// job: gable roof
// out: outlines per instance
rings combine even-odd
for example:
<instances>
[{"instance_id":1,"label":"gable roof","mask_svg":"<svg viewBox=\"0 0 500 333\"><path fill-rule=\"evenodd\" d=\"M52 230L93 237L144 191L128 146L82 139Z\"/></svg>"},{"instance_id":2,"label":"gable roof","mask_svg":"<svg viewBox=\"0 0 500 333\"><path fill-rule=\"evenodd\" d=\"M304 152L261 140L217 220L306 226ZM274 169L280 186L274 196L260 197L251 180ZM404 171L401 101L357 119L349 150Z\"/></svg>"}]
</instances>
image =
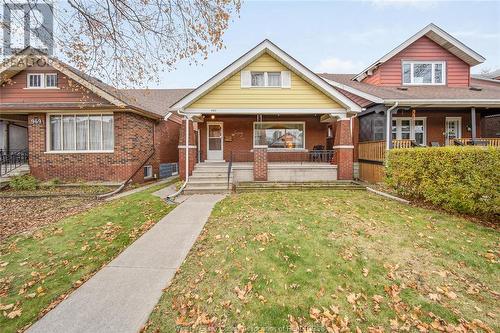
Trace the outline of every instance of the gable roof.
<instances>
[{"instance_id":1,"label":"gable roof","mask_svg":"<svg viewBox=\"0 0 500 333\"><path fill-rule=\"evenodd\" d=\"M401 90L401 87L378 86L362 82L352 80L353 74L335 74L321 73L319 75L332 85L341 86L351 93L376 103L391 104L397 101L401 105L449 105L494 106L500 105L500 84L496 85L489 85L483 84L479 81L474 83L474 90L467 87L427 86L404 86L405 90Z\"/></svg>"},{"instance_id":2,"label":"gable roof","mask_svg":"<svg viewBox=\"0 0 500 333\"><path fill-rule=\"evenodd\" d=\"M168 106L193 89L118 89L107 84L98 79L87 74L65 63L54 57L49 56L45 53L35 48L27 47L10 58L5 60L0 66L0 84L9 78L26 69L28 63L26 60L30 57L42 58L54 68L97 95L106 100L110 103L120 108L127 108L133 111L155 119L163 118L168 112ZM17 61L16 64L22 63L23 66L14 65L12 61L13 57L18 57L22 62Z\"/></svg>"},{"instance_id":3,"label":"gable roof","mask_svg":"<svg viewBox=\"0 0 500 333\"><path fill-rule=\"evenodd\" d=\"M431 23L412 36L401 44L363 70L358 74L353 77L354 80L359 81L363 80L371 71L391 58L400 52L420 38L424 36L428 37L430 39L471 66L474 66L485 61L484 57L477 53L436 25Z\"/></svg>"},{"instance_id":4,"label":"gable roof","mask_svg":"<svg viewBox=\"0 0 500 333\"><path fill-rule=\"evenodd\" d=\"M269 54L278 61L325 94L340 104L349 111L360 112L361 108L355 103L334 88L317 75L267 39L253 48L187 95L172 105L171 109L176 110L184 109L191 104L202 97L260 56L265 53Z\"/></svg>"}]
</instances>

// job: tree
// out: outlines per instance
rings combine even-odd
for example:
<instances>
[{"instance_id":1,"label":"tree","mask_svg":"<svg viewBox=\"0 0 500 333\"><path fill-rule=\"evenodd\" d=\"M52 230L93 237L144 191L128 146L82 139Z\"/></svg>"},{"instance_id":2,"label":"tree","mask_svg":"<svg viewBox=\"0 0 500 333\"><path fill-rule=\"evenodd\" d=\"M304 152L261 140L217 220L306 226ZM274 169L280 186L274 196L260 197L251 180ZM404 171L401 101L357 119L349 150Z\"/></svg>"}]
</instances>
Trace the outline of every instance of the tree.
<instances>
[{"instance_id":1,"label":"tree","mask_svg":"<svg viewBox=\"0 0 500 333\"><path fill-rule=\"evenodd\" d=\"M54 37L57 53L74 66L87 73L104 79L115 85L130 86L158 80L160 72L174 69L177 62L182 59L188 59L192 64L208 56L212 52L223 48L223 34L228 27L232 16L239 13L241 0L68 0L57 4L53 7ZM24 20L23 11L11 11L10 24L21 24ZM16 0L1 0L5 6L20 2ZM34 9L41 0L26 0ZM30 19L37 20L36 14Z\"/></svg>"}]
</instances>

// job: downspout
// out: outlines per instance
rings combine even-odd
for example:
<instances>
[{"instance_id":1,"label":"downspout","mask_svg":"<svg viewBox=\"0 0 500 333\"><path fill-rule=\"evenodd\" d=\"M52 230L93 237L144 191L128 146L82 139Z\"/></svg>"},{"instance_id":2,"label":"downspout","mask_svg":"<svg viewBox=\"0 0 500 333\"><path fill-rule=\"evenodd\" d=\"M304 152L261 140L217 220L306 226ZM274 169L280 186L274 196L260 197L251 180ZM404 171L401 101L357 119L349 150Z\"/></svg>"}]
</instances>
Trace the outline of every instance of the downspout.
<instances>
[{"instance_id":1,"label":"downspout","mask_svg":"<svg viewBox=\"0 0 500 333\"><path fill-rule=\"evenodd\" d=\"M166 200L173 203L173 199L179 195L184 189L188 182L189 178L189 115L184 112L180 110L176 112L185 117L185 123L186 121L185 130L185 181L181 187L178 191L168 196L167 196Z\"/></svg>"},{"instance_id":2,"label":"downspout","mask_svg":"<svg viewBox=\"0 0 500 333\"><path fill-rule=\"evenodd\" d=\"M386 150L388 150L392 148L392 137L391 139L392 133L392 112L399 104L399 102L395 102L395 104L389 108L386 112Z\"/></svg>"}]
</instances>

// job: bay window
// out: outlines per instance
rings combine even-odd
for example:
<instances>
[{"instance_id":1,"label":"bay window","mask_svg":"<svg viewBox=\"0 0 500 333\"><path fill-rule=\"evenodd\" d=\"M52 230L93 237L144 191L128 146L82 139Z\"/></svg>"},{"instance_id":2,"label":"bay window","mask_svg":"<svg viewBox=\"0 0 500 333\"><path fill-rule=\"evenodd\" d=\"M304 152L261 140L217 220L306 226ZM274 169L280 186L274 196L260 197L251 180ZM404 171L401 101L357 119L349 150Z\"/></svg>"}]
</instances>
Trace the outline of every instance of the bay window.
<instances>
[{"instance_id":1,"label":"bay window","mask_svg":"<svg viewBox=\"0 0 500 333\"><path fill-rule=\"evenodd\" d=\"M392 119L392 140L413 140L419 145L426 145L426 118L406 118L398 117Z\"/></svg>"},{"instance_id":2,"label":"bay window","mask_svg":"<svg viewBox=\"0 0 500 333\"><path fill-rule=\"evenodd\" d=\"M114 147L114 133L113 114L60 114L58 115L49 115L48 127L49 135L48 134L50 151L86 152L91 151L102 151L106 152L113 151Z\"/></svg>"},{"instance_id":3,"label":"bay window","mask_svg":"<svg viewBox=\"0 0 500 333\"><path fill-rule=\"evenodd\" d=\"M402 64L402 76L404 85L441 85L445 84L445 62L441 61L436 62L428 61L404 61Z\"/></svg>"},{"instance_id":4,"label":"bay window","mask_svg":"<svg viewBox=\"0 0 500 333\"><path fill-rule=\"evenodd\" d=\"M271 149L273 148L278 149L305 149L305 122L254 122L254 146L266 146Z\"/></svg>"}]
</instances>

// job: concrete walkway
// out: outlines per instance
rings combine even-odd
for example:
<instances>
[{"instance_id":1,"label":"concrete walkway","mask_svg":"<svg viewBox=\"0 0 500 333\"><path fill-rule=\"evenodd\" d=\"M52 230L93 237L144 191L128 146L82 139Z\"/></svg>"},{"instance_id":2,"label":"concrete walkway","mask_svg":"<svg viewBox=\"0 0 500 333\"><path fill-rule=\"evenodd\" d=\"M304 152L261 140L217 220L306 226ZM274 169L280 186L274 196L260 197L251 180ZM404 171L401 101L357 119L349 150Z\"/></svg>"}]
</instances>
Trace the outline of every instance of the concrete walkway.
<instances>
[{"instance_id":1,"label":"concrete walkway","mask_svg":"<svg viewBox=\"0 0 500 333\"><path fill-rule=\"evenodd\" d=\"M205 195L193 195L178 206L110 263L74 292L65 300L32 326L28 331L32 333L83 332L113 332L128 333L137 332L145 323L162 294L162 289L168 285L188 253L202 229L209 216L214 205L225 196L209 194Z\"/></svg>"}]
</instances>

